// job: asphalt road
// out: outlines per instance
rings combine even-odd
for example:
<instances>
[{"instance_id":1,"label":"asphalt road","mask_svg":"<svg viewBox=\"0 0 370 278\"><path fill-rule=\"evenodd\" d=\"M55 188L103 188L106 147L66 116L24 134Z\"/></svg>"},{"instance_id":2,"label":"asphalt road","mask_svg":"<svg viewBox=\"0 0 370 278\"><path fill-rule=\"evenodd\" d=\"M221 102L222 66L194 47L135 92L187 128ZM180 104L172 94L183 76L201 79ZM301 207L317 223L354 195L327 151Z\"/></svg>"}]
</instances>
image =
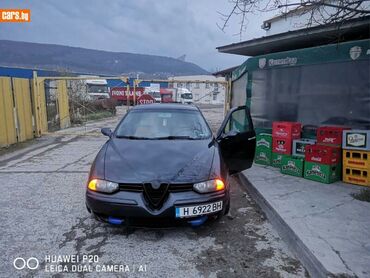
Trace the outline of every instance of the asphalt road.
<instances>
[{"instance_id":1,"label":"asphalt road","mask_svg":"<svg viewBox=\"0 0 370 278\"><path fill-rule=\"evenodd\" d=\"M85 207L84 200L85 185L90 165L99 149L107 138L98 133L100 127L113 127L124 112L121 108L117 117L62 131L32 142L22 149L15 147L0 156L1 195L0 200L0 277L63 277L67 276L108 277L301 277L306 275L304 268L291 254L245 190L235 177L232 186L232 201L230 214L218 221L211 221L196 229L189 227L171 227L163 229L118 227L98 222L90 216ZM203 110L214 131L222 120L222 107L205 106ZM58 263L53 260L60 260L62 255L74 261ZM14 267L22 268L29 258L28 264L31 270L26 265L21 271Z\"/></svg>"}]
</instances>

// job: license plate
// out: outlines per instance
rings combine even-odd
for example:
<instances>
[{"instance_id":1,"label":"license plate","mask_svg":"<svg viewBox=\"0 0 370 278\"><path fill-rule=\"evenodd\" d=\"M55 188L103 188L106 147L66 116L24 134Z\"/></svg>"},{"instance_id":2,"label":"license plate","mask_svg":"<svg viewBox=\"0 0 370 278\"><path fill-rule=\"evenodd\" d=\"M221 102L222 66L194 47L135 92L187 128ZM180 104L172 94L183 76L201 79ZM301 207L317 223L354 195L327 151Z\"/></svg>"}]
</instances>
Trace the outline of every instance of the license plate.
<instances>
[{"instance_id":1,"label":"license plate","mask_svg":"<svg viewBox=\"0 0 370 278\"><path fill-rule=\"evenodd\" d=\"M224 202L221 201L217 202L205 204L193 206L183 207L176 207L176 218L183 218L196 216L209 214L214 212L221 211L223 207L223 203Z\"/></svg>"}]
</instances>

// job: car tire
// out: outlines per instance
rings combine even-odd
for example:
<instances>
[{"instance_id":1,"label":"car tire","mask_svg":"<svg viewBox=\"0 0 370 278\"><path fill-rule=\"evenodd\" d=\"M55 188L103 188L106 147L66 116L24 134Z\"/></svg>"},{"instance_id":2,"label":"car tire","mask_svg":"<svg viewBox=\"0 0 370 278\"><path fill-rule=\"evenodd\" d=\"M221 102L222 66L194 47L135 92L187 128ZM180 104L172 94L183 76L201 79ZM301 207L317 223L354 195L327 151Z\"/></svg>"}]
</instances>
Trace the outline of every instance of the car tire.
<instances>
[{"instance_id":1,"label":"car tire","mask_svg":"<svg viewBox=\"0 0 370 278\"><path fill-rule=\"evenodd\" d=\"M229 200L226 206L224 213L224 215L228 214L230 210L230 200Z\"/></svg>"}]
</instances>

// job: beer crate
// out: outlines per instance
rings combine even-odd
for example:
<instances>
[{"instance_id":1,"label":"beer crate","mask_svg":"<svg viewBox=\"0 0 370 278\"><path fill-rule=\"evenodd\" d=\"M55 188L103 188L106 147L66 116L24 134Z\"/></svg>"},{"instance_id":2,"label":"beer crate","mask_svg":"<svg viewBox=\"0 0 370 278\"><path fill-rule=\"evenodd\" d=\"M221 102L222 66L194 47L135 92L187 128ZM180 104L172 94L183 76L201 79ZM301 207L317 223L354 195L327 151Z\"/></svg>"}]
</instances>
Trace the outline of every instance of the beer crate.
<instances>
[{"instance_id":1,"label":"beer crate","mask_svg":"<svg viewBox=\"0 0 370 278\"><path fill-rule=\"evenodd\" d=\"M263 165L271 165L272 159L272 154L271 150L263 149L256 149L254 161L255 161L255 163Z\"/></svg>"},{"instance_id":2,"label":"beer crate","mask_svg":"<svg viewBox=\"0 0 370 278\"><path fill-rule=\"evenodd\" d=\"M359 150L366 151L370 151L370 130L345 130L343 131L342 142L342 148L345 149Z\"/></svg>"},{"instance_id":3,"label":"beer crate","mask_svg":"<svg viewBox=\"0 0 370 278\"><path fill-rule=\"evenodd\" d=\"M330 165L317 163L313 162L309 162L305 161L304 166L304 178L306 179L315 181L323 183L332 183L340 180L341 178L341 164L334 164Z\"/></svg>"},{"instance_id":4,"label":"beer crate","mask_svg":"<svg viewBox=\"0 0 370 278\"><path fill-rule=\"evenodd\" d=\"M281 166L280 171L281 169L281 173L294 176L301 177L303 176L304 166L304 160L302 157L288 156L284 156L283 158L282 156Z\"/></svg>"},{"instance_id":5,"label":"beer crate","mask_svg":"<svg viewBox=\"0 0 370 278\"><path fill-rule=\"evenodd\" d=\"M257 135L260 134L270 134L271 136L272 132L272 128L261 127L257 127L256 126L255 131Z\"/></svg>"},{"instance_id":6,"label":"beer crate","mask_svg":"<svg viewBox=\"0 0 370 278\"><path fill-rule=\"evenodd\" d=\"M343 150L343 155L342 157L343 161L343 165L346 167L351 167L370 170L370 152L366 151L354 150Z\"/></svg>"},{"instance_id":7,"label":"beer crate","mask_svg":"<svg viewBox=\"0 0 370 278\"><path fill-rule=\"evenodd\" d=\"M312 139L316 140L317 134L317 130L318 126L312 125L304 125L302 128L301 137L303 138Z\"/></svg>"},{"instance_id":8,"label":"beer crate","mask_svg":"<svg viewBox=\"0 0 370 278\"><path fill-rule=\"evenodd\" d=\"M318 144L322 144L340 146L342 145L342 134L344 130L348 130L351 128L346 127L326 126L322 126L317 129L317 142Z\"/></svg>"},{"instance_id":9,"label":"beer crate","mask_svg":"<svg viewBox=\"0 0 370 278\"><path fill-rule=\"evenodd\" d=\"M273 167L280 168L281 166L281 164L283 157L287 156L286 155L278 153L276 153L272 152L272 160L271 164Z\"/></svg>"},{"instance_id":10,"label":"beer crate","mask_svg":"<svg viewBox=\"0 0 370 278\"><path fill-rule=\"evenodd\" d=\"M290 138L283 138L273 137L272 140L272 151L276 153L278 153L290 155L292 152L292 139Z\"/></svg>"},{"instance_id":11,"label":"beer crate","mask_svg":"<svg viewBox=\"0 0 370 278\"><path fill-rule=\"evenodd\" d=\"M343 171L343 180L344 182L358 185L366 186L370 186L370 170L368 169L361 169L344 166Z\"/></svg>"},{"instance_id":12,"label":"beer crate","mask_svg":"<svg viewBox=\"0 0 370 278\"><path fill-rule=\"evenodd\" d=\"M316 140L304 138L299 139L293 140L292 152L293 156L302 157L306 156L305 155L305 146L308 145L312 145L316 143Z\"/></svg>"},{"instance_id":13,"label":"beer crate","mask_svg":"<svg viewBox=\"0 0 370 278\"><path fill-rule=\"evenodd\" d=\"M341 151L340 147L321 145L316 144L314 145L307 145L305 148L305 160L309 162L313 162L323 164L331 165L336 164L341 162Z\"/></svg>"},{"instance_id":14,"label":"beer crate","mask_svg":"<svg viewBox=\"0 0 370 278\"><path fill-rule=\"evenodd\" d=\"M291 139L296 139L301 137L301 123L295 122L273 122L273 124L272 133L273 137Z\"/></svg>"},{"instance_id":15,"label":"beer crate","mask_svg":"<svg viewBox=\"0 0 370 278\"><path fill-rule=\"evenodd\" d=\"M256 163L266 165L271 165L272 147L272 135L270 134L265 133L261 133L256 135L256 144L255 161Z\"/></svg>"}]
</instances>

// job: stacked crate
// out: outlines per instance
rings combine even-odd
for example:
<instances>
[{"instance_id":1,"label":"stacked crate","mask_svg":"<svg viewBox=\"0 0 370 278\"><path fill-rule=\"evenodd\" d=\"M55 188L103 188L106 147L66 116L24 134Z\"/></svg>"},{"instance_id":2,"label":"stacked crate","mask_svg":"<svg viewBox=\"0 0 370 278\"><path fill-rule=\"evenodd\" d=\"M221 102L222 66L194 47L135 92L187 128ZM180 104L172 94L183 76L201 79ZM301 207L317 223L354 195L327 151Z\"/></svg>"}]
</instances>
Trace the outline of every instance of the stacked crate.
<instances>
[{"instance_id":1,"label":"stacked crate","mask_svg":"<svg viewBox=\"0 0 370 278\"><path fill-rule=\"evenodd\" d=\"M332 183L341 179L341 147L343 130L349 129L348 128L327 126L317 128L317 144L313 145L307 145L305 148L305 155L304 178L324 183Z\"/></svg>"},{"instance_id":2,"label":"stacked crate","mask_svg":"<svg viewBox=\"0 0 370 278\"><path fill-rule=\"evenodd\" d=\"M255 163L265 165L271 165L272 153L272 135L268 133L260 133L256 135L256 146L255 159Z\"/></svg>"},{"instance_id":3,"label":"stacked crate","mask_svg":"<svg viewBox=\"0 0 370 278\"><path fill-rule=\"evenodd\" d=\"M342 143L343 153L343 181L349 183L365 186L370 186L370 130L345 130L343 133Z\"/></svg>"},{"instance_id":4,"label":"stacked crate","mask_svg":"<svg viewBox=\"0 0 370 278\"><path fill-rule=\"evenodd\" d=\"M301 124L296 122L273 122L272 137L272 166L280 168L281 164L283 158L291 155L292 151L292 145L294 139L300 138L301 134Z\"/></svg>"},{"instance_id":5,"label":"stacked crate","mask_svg":"<svg viewBox=\"0 0 370 278\"><path fill-rule=\"evenodd\" d=\"M316 140L304 138L299 138L301 139L297 139L293 140L292 152L292 156L285 156L282 158L281 167L281 173L294 176L303 177L304 168L305 146L315 144Z\"/></svg>"}]
</instances>

